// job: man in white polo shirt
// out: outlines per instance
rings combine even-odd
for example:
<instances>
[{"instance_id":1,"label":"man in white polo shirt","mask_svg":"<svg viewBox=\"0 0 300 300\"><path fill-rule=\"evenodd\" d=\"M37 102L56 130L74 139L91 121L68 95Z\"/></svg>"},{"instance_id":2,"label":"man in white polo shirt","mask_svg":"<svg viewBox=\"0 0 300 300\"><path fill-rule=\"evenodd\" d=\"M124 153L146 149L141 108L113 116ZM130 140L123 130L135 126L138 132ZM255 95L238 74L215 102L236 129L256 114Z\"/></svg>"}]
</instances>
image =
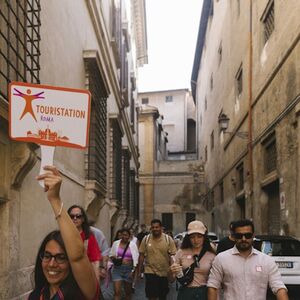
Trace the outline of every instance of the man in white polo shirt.
<instances>
[{"instance_id":1,"label":"man in white polo shirt","mask_svg":"<svg viewBox=\"0 0 300 300\"><path fill-rule=\"evenodd\" d=\"M277 300L288 300L287 289L283 283L277 266L273 258L253 248L254 228L254 223L250 220L242 220L234 222L232 230L236 245L232 248L217 255L212 265L207 285L208 287L208 300L218 300L218 289L224 287L224 300L266 300L267 289L269 285Z\"/></svg>"}]
</instances>

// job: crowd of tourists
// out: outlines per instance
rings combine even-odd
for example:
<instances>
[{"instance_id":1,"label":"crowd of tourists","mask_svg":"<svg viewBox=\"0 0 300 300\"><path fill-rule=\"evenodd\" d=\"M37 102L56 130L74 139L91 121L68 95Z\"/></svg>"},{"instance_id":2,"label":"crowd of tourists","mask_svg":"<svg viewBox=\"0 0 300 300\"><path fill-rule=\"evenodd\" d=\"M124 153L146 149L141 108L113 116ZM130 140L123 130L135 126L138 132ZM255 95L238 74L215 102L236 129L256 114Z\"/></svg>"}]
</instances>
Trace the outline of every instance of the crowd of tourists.
<instances>
[{"instance_id":1,"label":"crowd of tourists","mask_svg":"<svg viewBox=\"0 0 300 300\"><path fill-rule=\"evenodd\" d=\"M37 180L44 180L45 190L59 228L49 233L42 242L38 251L35 264L33 289L29 296L29 300L63 300L104 299L100 287L112 281L114 290L114 300L123 298L130 300L134 291L135 286L142 277L145 281L145 297L151 300L166 300L168 295L170 282L176 282L178 292L177 299L183 300L187 299L218 300L221 294L224 300L246 300L250 299L265 300L269 286L278 300L288 300L287 288L283 283L276 264L272 258L253 248L254 225L251 220L239 220L231 222L229 226L230 235L219 242L218 247L214 247L209 240L207 226L199 220L192 221L188 225L187 232L178 250L171 231L165 232L160 219L152 219L149 230L145 224L141 224L141 231L135 236L133 228L123 228L117 231L113 244L109 245L102 231L89 222L86 212L82 207L75 205L66 210L60 197L60 189L63 178L55 167L47 166L43 175L38 176Z\"/></svg>"}]
</instances>

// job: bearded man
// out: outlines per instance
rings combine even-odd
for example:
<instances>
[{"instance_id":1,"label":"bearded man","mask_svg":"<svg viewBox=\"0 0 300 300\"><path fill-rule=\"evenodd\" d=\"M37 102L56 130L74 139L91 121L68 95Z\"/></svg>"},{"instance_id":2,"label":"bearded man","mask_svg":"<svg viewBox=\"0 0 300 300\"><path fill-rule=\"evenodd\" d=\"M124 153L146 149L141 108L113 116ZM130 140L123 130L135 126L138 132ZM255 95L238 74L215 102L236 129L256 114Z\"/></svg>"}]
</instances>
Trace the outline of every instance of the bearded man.
<instances>
[{"instance_id":1,"label":"bearded man","mask_svg":"<svg viewBox=\"0 0 300 300\"><path fill-rule=\"evenodd\" d=\"M217 255L212 265L207 285L208 287L208 300L218 300L218 291L222 286L224 290L224 300L266 300L268 285L276 296L276 300L288 300L287 289L283 283L277 266L273 258L253 248L254 230L254 225L252 221L247 219L234 222L232 229L234 238L236 243L234 247Z\"/></svg>"}]
</instances>

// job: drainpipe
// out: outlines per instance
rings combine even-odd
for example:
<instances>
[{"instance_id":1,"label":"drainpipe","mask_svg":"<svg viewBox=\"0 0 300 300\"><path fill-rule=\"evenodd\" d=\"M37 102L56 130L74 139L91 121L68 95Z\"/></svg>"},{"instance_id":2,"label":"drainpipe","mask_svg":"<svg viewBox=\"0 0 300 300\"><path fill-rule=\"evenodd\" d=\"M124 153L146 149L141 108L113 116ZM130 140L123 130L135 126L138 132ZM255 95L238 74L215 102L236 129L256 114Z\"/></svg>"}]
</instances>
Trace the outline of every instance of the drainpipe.
<instances>
[{"instance_id":1,"label":"drainpipe","mask_svg":"<svg viewBox=\"0 0 300 300\"><path fill-rule=\"evenodd\" d=\"M254 214L253 183L253 154L252 131L252 93L253 59L253 54L252 31L252 0L250 0L249 31L249 72L248 76L249 82L249 96L248 127L248 149L249 171L249 190L248 197L250 205L251 210L250 211L250 218L253 218Z\"/></svg>"}]
</instances>

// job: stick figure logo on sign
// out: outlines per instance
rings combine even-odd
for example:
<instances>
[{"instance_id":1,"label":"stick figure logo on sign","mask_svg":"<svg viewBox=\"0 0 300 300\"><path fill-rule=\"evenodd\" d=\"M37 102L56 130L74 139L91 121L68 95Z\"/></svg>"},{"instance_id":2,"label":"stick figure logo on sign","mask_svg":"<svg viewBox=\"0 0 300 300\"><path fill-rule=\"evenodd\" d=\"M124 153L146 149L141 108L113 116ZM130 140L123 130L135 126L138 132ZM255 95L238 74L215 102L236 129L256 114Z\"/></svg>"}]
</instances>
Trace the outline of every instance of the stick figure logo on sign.
<instances>
[{"instance_id":1,"label":"stick figure logo on sign","mask_svg":"<svg viewBox=\"0 0 300 300\"><path fill-rule=\"evenodd\" d=\"M9 132L11 139L19 141L33 142L41 145L41 153L42 157L41 168L41 173L45 165L53 165L54 150L56 146L60 146L83 149L87 147L88 143L90 116L90 103L91 99L89 91L58 87L18 82L13 82L9 84Z\"/></svg>"}]
</instances>

